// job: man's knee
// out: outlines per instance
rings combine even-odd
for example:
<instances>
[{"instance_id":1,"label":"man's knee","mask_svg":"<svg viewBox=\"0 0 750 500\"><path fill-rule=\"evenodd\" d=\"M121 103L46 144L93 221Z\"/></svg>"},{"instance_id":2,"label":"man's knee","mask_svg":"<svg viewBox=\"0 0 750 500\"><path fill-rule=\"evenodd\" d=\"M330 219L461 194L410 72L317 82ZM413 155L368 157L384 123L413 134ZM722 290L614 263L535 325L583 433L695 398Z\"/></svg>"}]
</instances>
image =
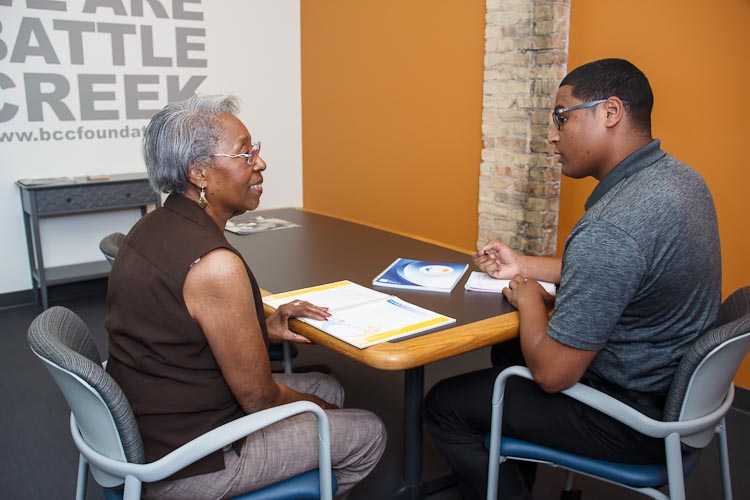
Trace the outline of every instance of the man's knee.
<instances>
[{"instance_id":1,"label":"man's knee","mask_svg":"<svg viewBox=\"0 0 750 500\"><path fill-rule=\"evenodd\" d=\"M526 363L523 356L519 338L509 339L508 341L493 345L491 349L491 361L493 367L504 368L517 365L526 366Z\"/></svg>"},{"instance_id":2,"label":"man's knee","mask_svg":"<svg viewBox=\"0 0 750 500\"><path fill-rule=\"evenodd\" d=\"M441 392L443 392L445 380L439 382L434 386L433 386L425 397L423 408L423 414L425 422L428 427L435 425L445 413L444 409L441 404Z\"/></svg>"},{"instance_id":3,"label":"man's knee","mask_svg":"<svg viewBox=\"0 0 750 500\"><path fill-rule=\"evenodd\" d=\"M465 414L467 403L466 394L455 390L460 386L455 379L446 379L433 386L424 399L423 416L425 426L434 439L439 442L454 435L455 431L462 432L466 429L465 420Z\"/></svg>"},{"instance_id":4,"label":"man's knee","mask_svg":"<svg viewBox=\"0 0 750 500\"><path fill-rule=\"evenodd\" d=\"M457 376L440 381L430 390L425 399L424 408L424 416L427 423L437 425L441 423L446 424L450 427L457 426L473 426L472 422L489 419L493 386L498 369L490 368Z\"/></svg>"}]
</instances>

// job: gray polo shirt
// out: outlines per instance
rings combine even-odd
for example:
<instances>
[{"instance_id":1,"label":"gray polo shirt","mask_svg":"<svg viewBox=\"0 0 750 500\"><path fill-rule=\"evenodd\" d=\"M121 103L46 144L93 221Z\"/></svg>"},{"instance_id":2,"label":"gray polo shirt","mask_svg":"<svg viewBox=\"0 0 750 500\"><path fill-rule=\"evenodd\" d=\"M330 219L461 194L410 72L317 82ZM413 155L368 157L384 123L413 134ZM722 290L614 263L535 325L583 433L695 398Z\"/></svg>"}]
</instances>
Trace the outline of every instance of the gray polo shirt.
<instances>
[{"instance_id":1,"label":"gray polo shirt","mask_svg":"<svg viewBox=\"0 0 750 500\"><path fill-rule=\"evenodd\" d=\"M572 348L600 351L588 369L601 377L623 388L654 393L666 393L678 363L686 349L698 335L716 323L721 300L721 255L716 212L710 192L700 175L691 168L661 150L659 141L655 140L625 159L600 182L586 203L586 212L579 220L565 243L561 282L547 333L556 340Z\"/></svg>"}]
</instances>

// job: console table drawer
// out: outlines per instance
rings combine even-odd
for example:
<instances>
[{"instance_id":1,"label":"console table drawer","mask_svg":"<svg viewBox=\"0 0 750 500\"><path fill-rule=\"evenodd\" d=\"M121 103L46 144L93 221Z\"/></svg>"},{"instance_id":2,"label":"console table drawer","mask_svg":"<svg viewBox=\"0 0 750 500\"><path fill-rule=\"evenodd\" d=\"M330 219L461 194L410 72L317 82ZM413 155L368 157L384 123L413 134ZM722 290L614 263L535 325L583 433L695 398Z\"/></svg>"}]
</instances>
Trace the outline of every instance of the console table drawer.
<instances>
[{"instance_id":1,"label":"console table drawer","mask_svg":"<svg viewBox=\"0 0 750 500\"><path fill-rule=\"evenodd\" d=\"M22 179L16 182L20 191L29 260L30 271L35 302L41 297L41 303L45 310L48 306L48 286L107 276L109 265L103 260L53 267L45 267L43 257L40 227L40 218L47 217L123 209L140 208L142 216L152 204L157 207L161 205L161 196L153 191L145 173L131 173L100 176L95 179L87 177L58 177L35 179Z\"/></svg>"},{"instance_id":2,"label":"console table drawer","mask_svg":"<svg viewBox=\"0 0 750 500\"><path fill-rule=\"evenodd\" d=\"M57 215L62 213L91 211L133 207L154 203L155 194L147 180L121 183L78 186L69 186L53 189L45 189L37 191L37 209L39 215Z\"/></svg>"}]
</instances>

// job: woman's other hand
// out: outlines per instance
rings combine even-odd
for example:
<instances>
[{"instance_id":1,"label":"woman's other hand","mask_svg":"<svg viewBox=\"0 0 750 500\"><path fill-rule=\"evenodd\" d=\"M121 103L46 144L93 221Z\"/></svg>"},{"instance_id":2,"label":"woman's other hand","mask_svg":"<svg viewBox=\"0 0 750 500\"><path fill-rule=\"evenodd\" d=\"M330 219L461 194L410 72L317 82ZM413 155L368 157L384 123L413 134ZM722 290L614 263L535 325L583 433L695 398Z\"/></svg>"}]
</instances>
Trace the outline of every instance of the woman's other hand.
<instances>
[{"instance_id":1,"label":"woman's other hand","mask_svg":"<svg viewBox=\"0 0 750 500\"><path fill-rule=\"evenodd\" d=\"M306 301L297 300L280 306L272 315L267 318L267 328L270 341L275 342L290 341L288 342L312 344L312 342L303 336L295 333L289 330L288 319L299 317L305 317L322 321L326 321L331 315L326 307L320 307Z\"/></svg>"}]
</instances>

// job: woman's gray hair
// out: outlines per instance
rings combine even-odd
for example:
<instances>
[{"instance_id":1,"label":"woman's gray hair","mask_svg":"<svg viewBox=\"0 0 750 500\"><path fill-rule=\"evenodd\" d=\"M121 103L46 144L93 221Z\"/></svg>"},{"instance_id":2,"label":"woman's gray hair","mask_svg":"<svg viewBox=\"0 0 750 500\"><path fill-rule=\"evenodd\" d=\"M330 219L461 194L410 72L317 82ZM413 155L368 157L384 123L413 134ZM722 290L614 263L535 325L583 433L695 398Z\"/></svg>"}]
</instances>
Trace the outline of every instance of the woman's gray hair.
<instances>
[{"instance_id":1,"label":"woman's gray hair","mask_svg":"<svg viewBox=\"0 0 750 500\"><path fill-rule=\"evenodd\" d=\"M188 170L191 165L210 164L213 154L222 134L218 119L222 113L238 114L240 101L234 96L206 96L196 95L186 100L169 104L153 116L146 128L143 139L143 154L152 187L158 192L183 194L188 185Z\"/></svg>"}]
</instances>

